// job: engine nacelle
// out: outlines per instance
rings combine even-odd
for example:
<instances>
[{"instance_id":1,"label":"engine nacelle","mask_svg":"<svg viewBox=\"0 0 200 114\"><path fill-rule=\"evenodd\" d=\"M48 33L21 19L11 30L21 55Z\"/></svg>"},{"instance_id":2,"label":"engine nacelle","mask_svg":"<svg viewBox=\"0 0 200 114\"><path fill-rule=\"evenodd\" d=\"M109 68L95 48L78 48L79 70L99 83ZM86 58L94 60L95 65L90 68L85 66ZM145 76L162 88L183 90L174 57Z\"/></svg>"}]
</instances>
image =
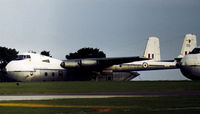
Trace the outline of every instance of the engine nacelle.
<instances>
[{"instance_id":1,"label":"engine nacelle","mask_svg":"<svg viewBox=\"0 0 200 114\"><path fill-rule=\"evenodd\" d=\"M95 60L89 59L81 59L77 60L68 60L61 63L61 67L66 68L78 68L83 67L81 68L88 67L92 67L97 65L99 63Z\"/></svg>"},{"instance_id":2,"label":"engine nacelle","mask_svg":"<svg viewBox=\"0 0 200 114\"><path fill-rule=\"evenodd\" d=\"M82 60L81 61L81 66L89 67L92 66L96 66L98 64L97 60L88 59L84 59Z\"/></svg>"},{"instance_id":3,"label":"engine nacelle","mask_svg":"<svg viewBox=\"0 0 200 114\"><path fill-rule=\"evenodd\" d=\"M61 67L66 68L78 68L80 65L79 66L80 62L79 60L68 60L66 61L61 63Z\"/></svg>"}]
</instances>

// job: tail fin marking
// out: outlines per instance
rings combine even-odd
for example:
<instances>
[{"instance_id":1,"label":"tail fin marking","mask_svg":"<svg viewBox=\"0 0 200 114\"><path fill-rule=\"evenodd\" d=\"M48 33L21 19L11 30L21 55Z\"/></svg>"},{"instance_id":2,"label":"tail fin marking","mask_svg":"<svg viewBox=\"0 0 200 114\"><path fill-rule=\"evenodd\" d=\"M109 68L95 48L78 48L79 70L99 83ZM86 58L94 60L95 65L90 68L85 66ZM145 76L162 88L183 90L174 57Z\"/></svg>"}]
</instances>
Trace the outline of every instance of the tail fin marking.
<instances>
[{"instance_id":1,"label":"tail fin marking","mask_svg":"<svg viewBox=\"0 0 200 114\"><path fill-rule=\"evenodd\" d=\"M197 47L196 35L190 34L186 34L184 40L180 54L178 57L178 58L182 58L186 55L190 53L188 52L190 52L195 48Z\"/></svg>"},{"instance_id":2,"label":"tail fin marking","mask_svg":"<svg viewBox=\"0 0 200 114\"><path fill-rule=\"evenodd\" d=\"M156 37L149 37L148 42L147 40L146 48L144 52L144 57L151 59L155 61L160 61L160 46L159 39Z\"/></svg>"}]
</instances>

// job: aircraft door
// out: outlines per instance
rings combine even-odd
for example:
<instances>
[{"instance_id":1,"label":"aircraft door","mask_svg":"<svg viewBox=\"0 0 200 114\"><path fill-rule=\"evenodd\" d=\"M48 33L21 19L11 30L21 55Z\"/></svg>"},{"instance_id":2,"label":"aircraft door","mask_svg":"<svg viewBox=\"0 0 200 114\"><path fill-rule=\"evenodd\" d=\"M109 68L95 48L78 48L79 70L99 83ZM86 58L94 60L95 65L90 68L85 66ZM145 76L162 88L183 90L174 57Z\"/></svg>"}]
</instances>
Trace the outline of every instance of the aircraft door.
<instances>
[{"instance_id":1,"label":"aircraft door","mask_svg":"<svg viewBox=\"0 0 200 114\"><path fill-rule=\"evenodd\" d=\"M64 72L61 70L59 70L58 73L58 80L63 80L64 78Z\"/></svg>"},{"instance_id":2,"label":"aircraft door","mask_svg":"<svg viewBox=\"0 0 200 114\"><path fill-rule=\"evenodd\" d=\"M40 70L34 70L36 71L29 73L32 74L31 76L34 81L36 81L42 79L41 72Z\"/></svg>"}]
</instances>

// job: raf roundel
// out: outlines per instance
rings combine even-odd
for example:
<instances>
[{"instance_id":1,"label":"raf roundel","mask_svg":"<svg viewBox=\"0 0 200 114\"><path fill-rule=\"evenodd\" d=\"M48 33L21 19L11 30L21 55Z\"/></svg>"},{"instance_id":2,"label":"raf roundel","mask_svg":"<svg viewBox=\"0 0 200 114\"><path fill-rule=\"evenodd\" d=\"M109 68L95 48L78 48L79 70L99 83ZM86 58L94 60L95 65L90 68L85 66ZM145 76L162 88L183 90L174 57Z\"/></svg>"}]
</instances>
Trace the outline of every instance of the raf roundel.
<instances>
[{"instance_id":1,"label":"raf roundel","mask_svg":"<svg viewBox=\"0 0 200 114\"><path fill-rule=\"evenodd\" d=\"M148 63L145 62L142 64L143 68L147 68L148 67Z\"/></svg>"}]
</instances>

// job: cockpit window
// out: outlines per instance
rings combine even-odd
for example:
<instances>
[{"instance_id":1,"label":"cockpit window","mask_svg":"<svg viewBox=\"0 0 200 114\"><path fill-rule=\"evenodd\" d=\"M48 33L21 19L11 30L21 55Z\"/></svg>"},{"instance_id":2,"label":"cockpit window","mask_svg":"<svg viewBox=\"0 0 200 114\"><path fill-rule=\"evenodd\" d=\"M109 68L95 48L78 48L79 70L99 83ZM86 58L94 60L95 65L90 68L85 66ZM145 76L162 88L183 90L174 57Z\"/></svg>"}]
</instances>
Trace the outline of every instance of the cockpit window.
<instances>
[{"instance_id":1,"label":"cockpit window","mask_svg":"<svg viewBox=\"0 0 200 114\"><path fill-rule=\"evenodd\" d=\"M19 56L15 59L18 60L30 59L32 57L29 55L18 55Z\"/></svg>"},{"instance_id":2,"label":"cockpit window","mask_svg":"<svg viewBox=\"0 0 200 114\"><path fill-rule=\"evenodd\" d=\"M189 53L191 54L196 54L200 53L200 48L194 48L192 52Z\"/></svg>"}]
</instances>

